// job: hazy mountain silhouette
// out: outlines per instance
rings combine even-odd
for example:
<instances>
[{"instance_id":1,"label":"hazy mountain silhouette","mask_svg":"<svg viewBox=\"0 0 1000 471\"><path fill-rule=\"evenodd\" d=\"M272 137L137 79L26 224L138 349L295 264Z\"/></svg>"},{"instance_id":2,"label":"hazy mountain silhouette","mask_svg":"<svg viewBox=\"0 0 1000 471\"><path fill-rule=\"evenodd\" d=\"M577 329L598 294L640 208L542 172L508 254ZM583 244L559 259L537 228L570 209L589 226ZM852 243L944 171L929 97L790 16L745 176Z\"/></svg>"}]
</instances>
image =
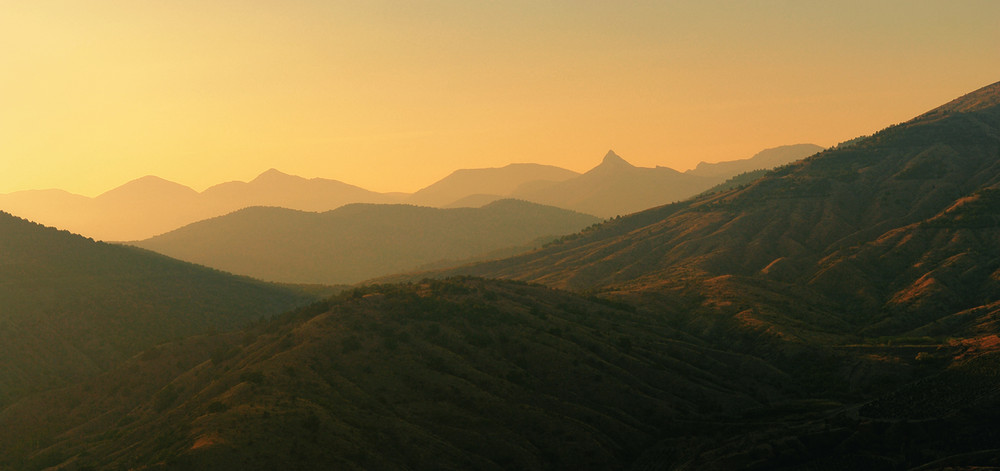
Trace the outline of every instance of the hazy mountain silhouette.
<instances>
[{"instance_id":1,"label":"hazy mountain silhouette","mask_svg":"<svg viewBox=\"0 0 1000 471\"><path fill-rule=\"evenodd\" d=\"M729 178L742 173L765 169L772 169L810 156L824 150L821 146L810 144L798 144L781 146L764 150L747 159L736 160L713 163L701 162L693 169L686 171L685 174L712 177L720 177Z\"/></svg>"},{"instance_id":2,"label":"hazy mountain silhouette","mask_svg":"<svg viewBox=\"0 0 1000 471\"><path fill-rule=\"evenodd\" d=\"M554 166L529 163L519 163L496 168L463 169L457 170L441 180L412 194L405 202L418 205L440 207L447 206L459 200L475 194L489 194L501 196L509 195L520 185L534 181L563 181L579 175L575 172Z\"/></svg>"},{"instance_id":3,"label":"hazy mountain silhouette","mask_svg":"<svg viewBox=\"0 0 1000 471\"><path fill-rule=\"evenodd\" d=\"M544 236L557 236L577 231L598 221L592 216L521 201L505 200L491 203L481 208L440 209L407 205L349 205L322 214L269 207L254 207L189 225L180 229L134 244L177 258L236 273L273 281L308 283L351 283L444 260L462 260L512 246L521 246Z\"/></svg>"},{"instance_id":4,"label":"hazy mountain silhouette","mask_svg":"<svg viewBox=\"0 0 1000 471\"><path fill-rule=\"evenodd\" d=\"M376 193L362 188L334 180L319 178L306 179L301 177L285 174L275 169L270 169L249 182L234 181L213 186L203 192L202 197L207 200L209 205L220 211L227 212L251 206L274 206L307 211L326 211L351 203L391 203L401 201L402 195Z\"/></svg>"},{"instance_id":5,"label":"hazy mountain silhouette","mask_svg":"<svg viewBox=\"0 0 1000 471\"><path fill-rule=\"evenodd\" d=\"M611 217L630 213L671 202L687 198L720 183L723 179L687 175L666 167L644 168L633 166L610 150L598 166L575 178L542 186L525 186L512 193L514 197L549 205L566 208L603 217Z\"/></svg>"},{"instance_id":6,"label":"hazy mountain silhouette","mask_svg":"<svg viewBox=\"0 0 1000 471\"><path fill-rule=\"evenodd\" d=\"M0 207L18 216L101 240L116 241L143 239L166 232L196 221L225 214L245 207L257 205L277 206L310 211L322 211L334 209L348 203L388 203L400 201L404 195L391 193L376 193L337 181L319 178L309 179L288 175L271 168L250 182L229 182L210 187L200 194L188 187L153 176L139 178L93 198L89 198L57 190L17 192L0 196Z\"/></svg>"},{"instance_id":7,"label":"hazy mountain silhouette","mask_svg":"<svg viewBox=\"0 0 1000 471\"><path fill-rule=\"evenodd\" d=\"M976 469L998 464L996 421L1000 418L1000 125L1000 86L998 82L904 123L774 170L754 182L604 222L532 253L436 273L516 278L516 282L462 277L438 281L415 278L408 284L367 286L234 333L188 338L149 350L108 373L62 390L33 395L0 412L0 468L264 469L329 467L439 469ZM611 154L591 178L633 172L627 163Z\"/></svg>"},{"instance_id":8,"label":"hazy mountain silhouette","mask_svg":"<svg viewBox=\"0 0 1000 471\"><path fill-rule=\"evenodd\" d=\"M0 212L0 366L0 406L25 392L55 386L99 372L143 349L172 338L204 331L210 328L231 329L251 320L283 311L307 301L306 296L288 289L226 274L174 260L141 249L100 243Z\"/></svg>"}]
</instances>

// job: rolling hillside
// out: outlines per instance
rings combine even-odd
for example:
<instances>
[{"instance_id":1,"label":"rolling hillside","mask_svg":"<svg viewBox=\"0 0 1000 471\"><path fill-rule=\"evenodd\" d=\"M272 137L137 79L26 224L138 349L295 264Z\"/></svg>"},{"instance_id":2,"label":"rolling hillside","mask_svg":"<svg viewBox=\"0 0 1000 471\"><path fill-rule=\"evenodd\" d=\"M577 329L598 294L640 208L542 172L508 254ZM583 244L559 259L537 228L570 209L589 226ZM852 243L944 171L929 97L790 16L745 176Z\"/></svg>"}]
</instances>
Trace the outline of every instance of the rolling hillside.
<instances>
[{"instance_id":1,"label":"rolling hillside","mask_svg":"<svg viewBox=\"0 0 1000 471\"><path fill-rule=\"evenodd\" d=\"M345 469L616 469L637 458L646 447L680 432L679 424L711 414L725 415L796 397L787 375L751 356L711 349L706 342L675 330L667 318L622 305L525 284L466 279L406 286L377 286L355 291L236 334L191 338L148 351L121 368L78 386L41 395L0 413L0 467L89 466L100 469L316 469L334 467Z\"/></svg>"},{"instance_id":2,"label":"rolling hillside","mask_svg":"<svg viewBox=\"0 0 1000 471\"><path fill-rule=\"evenodd\" d=\"M235 273L272 281L327 284L350 283L405 270L411 270L427 264L481 257L498 250L524 246L546 236L553 237L575 232L598 221L592 216L521 201L501 200L479 208L440 209L405 205L349 205L323 214L264 207L249 208L224 216L200 222L135 244L173 257Z\"/></svg>"},{"instance_id":3,"label":"rolling hillside","mask_svg":"<svg viewBox=\"0 0 1000 471\"><path fill-rule=\"evenodd\" d=\"M1000 108L995 103L1000 85L992 85L919 117L848 146L823 152L811 158L778 169L749 185L617 219L545 249L522 256L444 272L535 281L564 288L618 290L676 289L694 281L708 292L736 294L763 290L817 300L829 307L827 327L841 333L860 328L897 333L919 328L951 314L998 298L997 271L1000 267L997 249L996 190L1000 185ZM786 318L779 322L798 324Z\"/></svg>"},{"instance_id":4,"label":"rolling hillside","mask_svg":"<svg viewBox=\"0 0 1000 471\"><path fill-rule=\"evenodd\" d=\"M295 291L198 267L140 249L102 243L0 213L0 406L28 392L67 383L105 370L137 352L164 341L213 329L235 329L249 321L276 314L308 301L308 297Z\"/></svg>"}]
</instances>

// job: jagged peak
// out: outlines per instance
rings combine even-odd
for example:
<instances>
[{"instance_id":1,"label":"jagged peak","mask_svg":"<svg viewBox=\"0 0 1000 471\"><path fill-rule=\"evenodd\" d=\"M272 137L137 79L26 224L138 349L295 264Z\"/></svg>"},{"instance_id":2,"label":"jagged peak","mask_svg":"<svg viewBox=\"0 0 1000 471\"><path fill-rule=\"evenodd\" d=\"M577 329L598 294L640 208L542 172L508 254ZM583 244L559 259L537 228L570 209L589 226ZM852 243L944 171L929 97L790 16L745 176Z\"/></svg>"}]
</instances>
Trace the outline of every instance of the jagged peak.
<instances>
[{"instance_id":1,"label":"jagged peak","mask_svg":"<svg viewBox=\"0 0 1000 471\"><path fill-rule=\"evenodd\" d=\"M633 167L633 165L628 162L618 155L612 150L609 150L604 157L600 165L601 166L622 166Z\"/></svg>"}]
</instances>

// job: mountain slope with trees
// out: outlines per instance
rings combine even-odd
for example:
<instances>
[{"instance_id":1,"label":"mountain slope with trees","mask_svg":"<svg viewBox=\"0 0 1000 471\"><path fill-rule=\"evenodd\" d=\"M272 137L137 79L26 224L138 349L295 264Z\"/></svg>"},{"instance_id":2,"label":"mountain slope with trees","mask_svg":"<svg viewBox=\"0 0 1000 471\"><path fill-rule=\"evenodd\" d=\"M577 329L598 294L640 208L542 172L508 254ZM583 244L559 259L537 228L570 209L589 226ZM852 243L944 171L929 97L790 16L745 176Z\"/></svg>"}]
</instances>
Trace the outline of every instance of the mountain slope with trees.
<instances>
[{"instance_id":1,"label":"mountain slope with trees","mask_svg":"<svg viewBox=\"0 0 1000 471\"><path fill-rule=\"evenodd\" d=\"M234 276L185 263L137 248L102 243L0 213L0 406L28 392L59 385L103 371L134 354L160 342L213 329L235 329L252 320L279 313L308 301L310 297L294 290Z\"/></svg>"}]
</instances>

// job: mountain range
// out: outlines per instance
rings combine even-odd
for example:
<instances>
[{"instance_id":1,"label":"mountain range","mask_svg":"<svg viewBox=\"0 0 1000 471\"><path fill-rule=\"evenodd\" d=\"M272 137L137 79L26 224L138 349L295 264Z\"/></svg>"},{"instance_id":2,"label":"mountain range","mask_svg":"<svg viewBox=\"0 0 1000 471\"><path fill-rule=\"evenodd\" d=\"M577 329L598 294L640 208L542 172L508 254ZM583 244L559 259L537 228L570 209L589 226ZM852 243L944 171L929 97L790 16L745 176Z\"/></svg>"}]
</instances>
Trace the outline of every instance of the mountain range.
<instances>
[{"instance_id":1,"label":"mountain range","mask_svg":"<svg viewBox=\"0 0 1000 471\"><path fill-rule=\"evenodd\" d=\"M15 469L580 469L810 469L988 469L1000 463L995 423L1000 417L1000 247L1000 83L995 83L894 127L768 172L757 180L605 221L532 252L504 259L390 278L398 283L372 283L233 332L201 333L156 346L81 381L23 397L0 412L0 467ZM628 168L609 155L607 169ZM72 308L58 311L72 320Z\"/></svg>"},{"instance_id":2,"label":"mountain range","mask_svg":"<svg viewBox=\"0 0 1000 471\"><path fill-rule=\"evenodd\" d=\"M194 223L173 231L134 244L179 259L265 280L295 283L330 284L345 284L416 268L433 263L457 262L487 255L501 250L526 251L565 234L576 232L599 221L593 216L516 200L500 200L479 208L444 209L404 205L350 204L328 212L318 213L270 207L251 207L222 216Z\"/></svg>"},{"instance_id":3,"label":"mountain range","mask_svg":"<svg viewBox=\"0 0 1000 471\"><path fill-rule=\"evenodd\" d=\"M412 194L374 192L335 180L292 176L271 168L249 182L232 181L213 186L199 193L188 187L153 176L142 177L93 198L72 194L61 190L31 190L0 195L0 208L17 216L100 240L111 241L141 240L165 233L191 223L253 206L271 206L313 212L329 211L351 203L395 204L404 203L436 207L479 207L499 199L516 198L603 217L614 216L689 197L729 178L724 170L707 177L665 169L641 169L609 157L603 164L583 175L557 167L535 164L513 164L500 168L458 170L440 181ZM786 163L814 152L814 146L791 146L765 151L750 159L726 163L725 168L734 175L744 167L760 168L761 164Z\"/></svg>"}]
</instances>

